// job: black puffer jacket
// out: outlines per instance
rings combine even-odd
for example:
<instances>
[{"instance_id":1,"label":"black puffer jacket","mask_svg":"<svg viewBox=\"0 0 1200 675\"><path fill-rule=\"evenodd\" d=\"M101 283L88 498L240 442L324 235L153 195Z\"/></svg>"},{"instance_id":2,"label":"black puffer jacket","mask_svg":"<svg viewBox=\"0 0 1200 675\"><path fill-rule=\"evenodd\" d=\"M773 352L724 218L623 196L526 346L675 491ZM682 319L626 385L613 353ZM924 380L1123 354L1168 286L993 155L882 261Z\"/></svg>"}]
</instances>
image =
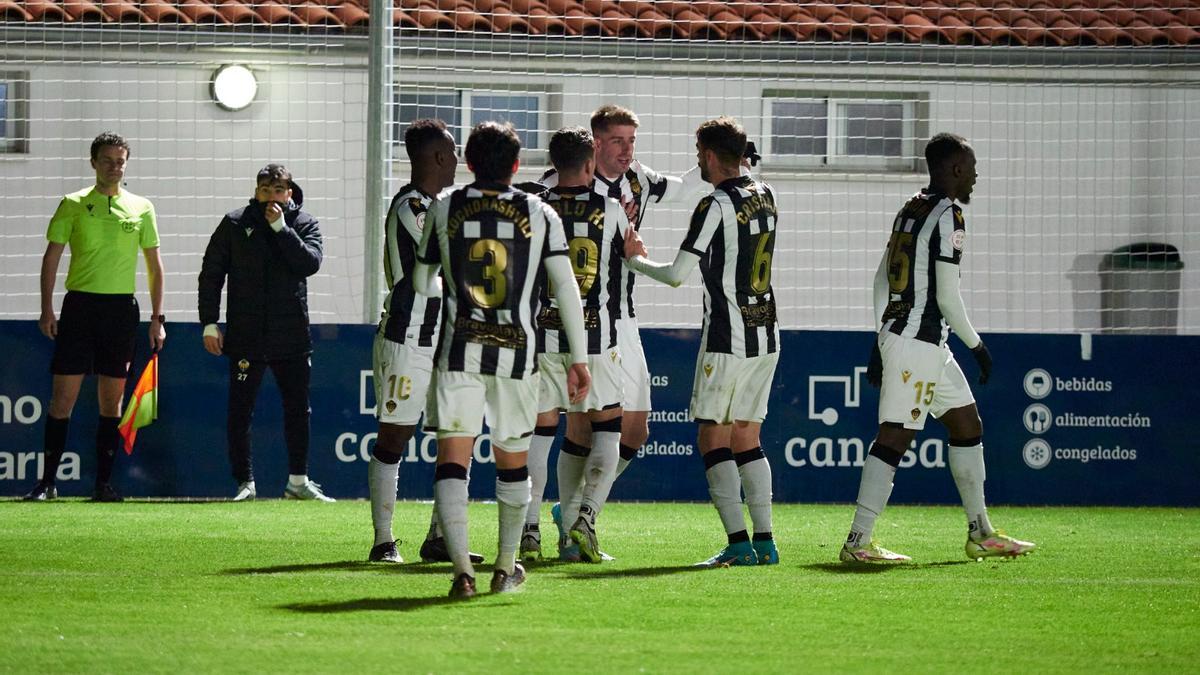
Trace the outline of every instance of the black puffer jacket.
<instances>
[{"instance_id":1,"label":"black puffer jacket","mask_svg":"<svg viewBox=\"0 0 1200 675\"><path fill-rule=\"evenodd\" d=\"M298 185L292 182L292 198L284 209L284 227L276 234L265 220L264 206L252 198L247 206L229 213L224 217L208 243L199 277L199 317L202 325L218 323L222 288L228 276L228 291L224 353L234 357L275 359L312 353L308 314L306 278L318 272L322 261L322 240L317 220L301 209L303 194Z\"/></svg>"}]
</instances>

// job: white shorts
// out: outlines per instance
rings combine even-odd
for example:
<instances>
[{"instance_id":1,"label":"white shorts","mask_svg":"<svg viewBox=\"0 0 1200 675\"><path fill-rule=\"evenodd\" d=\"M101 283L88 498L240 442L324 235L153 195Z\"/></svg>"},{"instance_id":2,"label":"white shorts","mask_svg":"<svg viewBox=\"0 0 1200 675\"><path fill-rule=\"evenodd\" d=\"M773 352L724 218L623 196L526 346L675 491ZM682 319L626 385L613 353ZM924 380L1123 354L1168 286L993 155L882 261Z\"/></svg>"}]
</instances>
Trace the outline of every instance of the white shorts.
<instances>
[{"instance_id":1,"label":"white shorts","mask_svg":"<svg viewBox=\"0 0 1200 675\"><path fill-rule=\"evenodd\" d=\"M437 434L439 439L450 437L474 437L480 435L485 418L490 429L492 444L508 451L527 451L537 416L537 395L540 379L538 374L522 379L438 370L433 378L436 400Z\"/></svg>"},{"instance_id":2,"label":"white shorts","mask_svg":"<svg viewBox=\"0 0 1200 675\"><path fill-rule=\"evenodd\" d=\"M878 337L883 363L883 374L878 417L880 422L898 423L909 429L923 430L928 415L938 418L950 410L971 405L975 400L966 379L948 347L899 336L884 330Z\"/></svg>"},{"instance_id":3,"label":"white shorts","mask_svg":"<svg viewBox=\"0 0 1200 675\"><path fill-rule=\"evenodd\" d=\"M382 333L376 333L373 345L373 372L376 404L376 417L380 422L404 426L417 425L426 406L426 400L432 368L433 346L424 347L416 344L418 336L415 331L404 345L387 339Z\"/></svg>"},{"instance_id":4,"label":"white shorts","mask_svg":"<svg viewBox=\"0 0 1200 675\"><path fill-rule=\"evenodd\" d=\"M623 407L625 411L647 412L652 410L651 403L651 381L646 359L640 338L637 319L628 317L616 320L617 334L617 344L621 357L621 369L624 375L624 394Z\"/></svg>"},{"instance_id":5,"label":"white shorts","mask_svg":"<svg viewBox=\"0 0 1200 675\"><path fill-rule=\"evenodd\" d=\"M728 354L702 353L697 362L689 414L694 421L721 424L730 424L736 421L762 422L767 414L768 402L779 356L778 352L761 356L748 358Z\"/></svg>"},{"instance_id":6,"label":"white shorts","mask_svg":"<svg viewBox=\"0 0 1200 675\"><path fill-rule=\"evenodd\" d=\"M570 404L567 389L567 369L570 363L570 354L542 354L538 355L540 378L538 411L563 410L570 412L585 412L605 410L620 407L623 401L623 386L624 380L619 349L614 347L599 355L589 355L587 363L592 379L591 386L584 400L574 405Z\"/></svg>"}]
</instances>

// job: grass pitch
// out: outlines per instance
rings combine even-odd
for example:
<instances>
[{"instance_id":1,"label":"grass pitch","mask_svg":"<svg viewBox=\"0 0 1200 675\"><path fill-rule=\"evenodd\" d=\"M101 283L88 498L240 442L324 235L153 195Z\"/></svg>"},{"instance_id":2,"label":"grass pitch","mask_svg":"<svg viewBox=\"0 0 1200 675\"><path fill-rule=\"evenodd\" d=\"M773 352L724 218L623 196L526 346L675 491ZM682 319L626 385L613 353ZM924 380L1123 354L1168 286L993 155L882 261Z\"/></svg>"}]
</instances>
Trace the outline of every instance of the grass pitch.
<instances>
[{"instance_id":1,"label":"grass pitch","mask_svg":"<svg viewBox=\"0 0 1200 675\"><path fill-rule=\"evenodd\" d=\"M963 554L964 524L960 508L890 507L876 531L880 543L913 556L917 564L900 568L858 570L836 563L837 549L852 516L852 506L779 505L774 512L782 565L708 570L691 567L723 545L719 522L711 506L696 504L613 504L604 510L600 544L618 560L604 565L535 563L522 593L488 596L489 566L477 567L481 595L467 602L447 600L451 571L447 565L362 563L371 544L369 506L364 502L151 503L93 504L62 500L48 504L0 503L0 672L555 672L744 673L777 672L1191 672L1200 661L1200 511L1193 509L995 508L992 521L1041 548L1019 560L968 562ZM413 561L429 520L429 504L399 503L395 523L403 557ZM496 506L471 504L472 547L491 558L495 551ZM547 553L555 539L547 505L542 522Z\"/></svg>"}]
</instances>

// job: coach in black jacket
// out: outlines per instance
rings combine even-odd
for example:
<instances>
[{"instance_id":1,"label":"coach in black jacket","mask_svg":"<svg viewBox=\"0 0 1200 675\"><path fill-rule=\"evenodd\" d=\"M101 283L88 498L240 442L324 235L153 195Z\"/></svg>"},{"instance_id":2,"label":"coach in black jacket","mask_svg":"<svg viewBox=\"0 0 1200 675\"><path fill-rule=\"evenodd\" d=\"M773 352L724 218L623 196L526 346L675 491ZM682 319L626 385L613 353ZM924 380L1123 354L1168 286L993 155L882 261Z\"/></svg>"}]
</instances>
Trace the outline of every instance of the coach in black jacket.
<instances>
[{"instance_id":1,"label":"coach in black jacket","mask_svg":"<svg viewBox=\"0 0 1200 675\"><path fill-rule=\"evenodd\" d=\"M209 240L199 277L199 318L204 327L204 348L212 354L228 356L230 383L227 427L229 456L238 489L234 499L238 501L256 498L249 434L257 392L266 368L270 366L280 390L284 411L284 434L288 452L289 478L284 497L330 501L306 475L309 440L309 388L312 347L307 310L306 278L318 272L322 259L322 241L316 218L301 210L303 195L284 166L272 163L258 172L254 198L244 207L226 214ZM226 335L218 327L221 293L228 277Z\"/></svg>"}]
</instances>

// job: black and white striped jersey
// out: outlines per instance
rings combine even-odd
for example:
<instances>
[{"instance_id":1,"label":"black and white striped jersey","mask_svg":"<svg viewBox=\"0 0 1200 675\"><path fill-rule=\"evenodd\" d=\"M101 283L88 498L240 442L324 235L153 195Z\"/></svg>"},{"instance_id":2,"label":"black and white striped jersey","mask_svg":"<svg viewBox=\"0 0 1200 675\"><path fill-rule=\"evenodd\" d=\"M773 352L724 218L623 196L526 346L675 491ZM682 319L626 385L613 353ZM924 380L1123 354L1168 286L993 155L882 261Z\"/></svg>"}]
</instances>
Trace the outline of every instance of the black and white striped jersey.
<instances>
[{"instance_id":1,"label":"black and white striped jersey","mask_svg":"<svg viewBox=\"0 0 1200 675\"><path fill-rule=\"evenodd\" d=\"M924 189L909 199L895 218L887 249L884 255L889 289L888 303L882 317L883 329L898 335L940 345L948 339L949 327L938 306L937 293L936 261L960 264L965 236L965 222L961 207L945 195Z\"/></svg>"},{"instance_id":2,"label":"black and white striped jersey","mask_svg":"<svg viewBox=\"0 0 1200 675\"><path fill-rule=\"evenodd\" d=\"M428 297L416 292L411 279L426 213L433 198L410 183L400 189L393 198L386 217L385 236L384 272L389 291L385 299L379 329L388 340L404 344L409 328L419 328L418 345L433 346L436 342L441 299Z\"/></svg>"},{"instance_id":3,"label":"black and white striped jersey","mask_svg":"<svg viewBox=\"0 0 1200 675\"><path fill-rule=\"evenodd\" d=\"M697 205L681 249L699 256L704 290L703 340L706 352L731 354L749 358L777 352L779 348L779 332L775 299L771 285L772 261L776 236L778 210L772 188L747 174L723 182Z\"/></svg>"},{"instance_id":4,"label":"black and white striped jersey","mask_svg":"<svg viewBox=\"0 0 1200 675\"><path fill-rule=\"evenodd\" d=\"M603 196L617 200L626 212L629 222L635 230L639 230L647 207L652 202L680 202L699 195L709 187L700 177L698 169L692 170L679 177L663 175L633 159L629 169L616 179L611 181L596 173L593 187L593 191ZM620 317L634 317L633 289L635 282L635 273L626 267L623 291L620 296ZM552 169L544 174L539 182L548 188L556 187L558 179L557 173Z\"/></svg>"},{"instance_id":5,"label":"black and white striped jersey","mask_svg":"<svg viewBox=\"0 0 1200 675\"><path fill-rule=\"evenodd\" d=\"M537 197L502 184L478 183L442 192L431 205L419 257L422 263L442 265L444 283L442 330L434 360L441 370L523 379L537 371L535 314L539 303L543 258L567 254L567 244L558 215Z\"/></svg>"},{"instance_id":6,"label":"black and white striped jersey","mask_svg":"<svg viewBox=\"0 0 1200 675\"><path fill-rule=\"evenodd\" d=\"M582 300L588 354L600 354L616 344L616 320L620 315L621 284L623 277L623 250L625 233L629 226L625 211L616 200L599 195L587 187L555 188L549 190L541 196L560 216L567 241L569 257ZM570 349L549 283L541 288L541 309L538 315L538 353L569 353Z\"/></svg>"}]
</instances>

